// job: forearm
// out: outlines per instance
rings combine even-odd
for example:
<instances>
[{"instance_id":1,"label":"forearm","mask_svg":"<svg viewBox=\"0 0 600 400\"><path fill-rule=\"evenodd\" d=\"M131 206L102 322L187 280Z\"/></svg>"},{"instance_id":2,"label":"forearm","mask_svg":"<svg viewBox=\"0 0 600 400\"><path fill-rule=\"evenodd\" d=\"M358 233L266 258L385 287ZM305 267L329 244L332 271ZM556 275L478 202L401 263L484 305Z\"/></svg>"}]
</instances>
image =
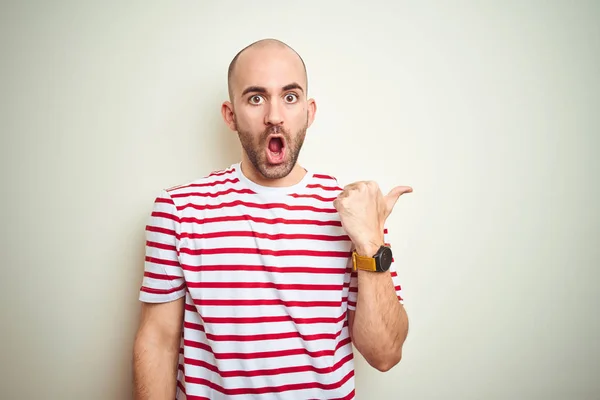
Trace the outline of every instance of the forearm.
<instances>
[{"instance_id":1,"label":"forearm","mask_svg":"<svg viewBox=\"0 0 600 400\"><path fill-rule=\"evenodd\" d=\"M179 352L178 347L174 346L165 346L164 342L151 337L141 335L136 338L134 349L134 386L135 400L151 400L174 399L176 392L177 363Z\"/></svg>"},{"instance_id":2,"label":"forearm","mask_svg":"<svg viewBox=\"0 0 600 400\"><path fill-rule=\"evenodd\" d=\"M402 354L402 348L408 332L408 319L403 306L399 301L390 272L378 273L363 271L358 271L358 292L356 309L354 315L352 334L352 339L355 346L369 363L376 368L383 371L390 369L400 361Z\"/></svg>"}]
</instances>

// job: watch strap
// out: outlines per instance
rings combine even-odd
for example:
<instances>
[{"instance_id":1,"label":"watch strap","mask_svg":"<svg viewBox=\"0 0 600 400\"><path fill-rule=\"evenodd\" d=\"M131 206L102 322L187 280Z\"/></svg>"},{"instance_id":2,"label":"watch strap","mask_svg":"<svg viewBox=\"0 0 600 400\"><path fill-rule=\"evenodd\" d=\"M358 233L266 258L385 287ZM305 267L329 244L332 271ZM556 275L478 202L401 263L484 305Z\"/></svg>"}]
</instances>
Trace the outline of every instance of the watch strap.
<instances>
[{"instance_id":1,"label":"watch strap","mask_svg":"<svg viewBox=\"0 0 600 400\"><path fill-rule=\"evenodd\" d=\"M353 271L361 270L373 272L377 272L377 265L375 257L363 256L360 255L354 250L352 255L353 261Z\"/></svg>"}]
</instances>

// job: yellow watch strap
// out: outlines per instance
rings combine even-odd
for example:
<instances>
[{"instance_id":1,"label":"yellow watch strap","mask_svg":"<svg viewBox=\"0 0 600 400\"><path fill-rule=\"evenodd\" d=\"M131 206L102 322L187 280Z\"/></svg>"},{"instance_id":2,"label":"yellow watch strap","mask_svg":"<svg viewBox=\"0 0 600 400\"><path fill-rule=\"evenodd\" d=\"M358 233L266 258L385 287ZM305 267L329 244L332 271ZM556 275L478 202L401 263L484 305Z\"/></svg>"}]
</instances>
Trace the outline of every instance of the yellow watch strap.
<instances>
[{"instance_id":1,"label":"yellow watch strap","mask_svg":"<svg viewBox=\"0 0 600 400\"><path fill-rule=\"evenodd\" d=\"M376 271L376 262L375 258L366 256L360 256L355 250L352 255L353 261L353 271L356 271L357 269L362 270L374 272Z\"/></svg>"}]
</instances>

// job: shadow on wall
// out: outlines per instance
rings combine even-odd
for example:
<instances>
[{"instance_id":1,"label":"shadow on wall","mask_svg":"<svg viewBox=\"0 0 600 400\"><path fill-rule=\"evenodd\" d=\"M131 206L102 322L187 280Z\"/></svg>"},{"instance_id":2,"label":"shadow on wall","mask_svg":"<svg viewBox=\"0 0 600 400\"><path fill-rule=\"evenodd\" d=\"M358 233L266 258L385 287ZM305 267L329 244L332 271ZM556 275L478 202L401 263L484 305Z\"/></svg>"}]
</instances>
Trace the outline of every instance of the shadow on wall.
<instances>
[{"instance_id":1,"label":"shadow on wall","mask_svg":"<svg viewBox=\"0 0 600 400\"><path fill-rule=\"evenodd\" d=\"M204 176L207 168L211 171L227 168L232 164L240 161L241 151L241 147L237 132L230 130L223 119L221 109L223 102L228 99L228 94L226 90L218 90L211 95L213 101L205 103L210 105L200 113L206 117L198 121L199 126L197 128L198 132L206 132L211 136L211 140L207 141L211 147L204 153L212 155L204 160L208 163L208 165L204 164L204 172L198 176Z\"/></svg>"},{"instance_id":2,"label":"shadow on wall","mask_svg":"<svg viewBox=\"0 0 600 400\"><path fill-rule=\"evenodd\" d=\"M239 161L240 161L241 151L241 147L237 132L230 130L221 118L221 123L215 133L217 136L217 149L214 150L219 152L219 165L223 165L228 166Z\"/></svg>"}]
</instances>

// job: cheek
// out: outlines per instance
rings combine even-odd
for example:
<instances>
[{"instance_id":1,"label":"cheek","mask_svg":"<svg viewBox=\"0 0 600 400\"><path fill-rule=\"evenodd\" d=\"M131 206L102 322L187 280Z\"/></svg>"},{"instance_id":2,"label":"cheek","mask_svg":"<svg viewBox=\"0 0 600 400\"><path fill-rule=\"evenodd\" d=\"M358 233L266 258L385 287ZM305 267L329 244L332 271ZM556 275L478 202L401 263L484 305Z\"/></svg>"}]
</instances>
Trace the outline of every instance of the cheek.
<instances>
[{"instance_id":1,"label":"cheek","mask_svg":"<svg viewBox=\"0 0 600 400\"><path fill-rule=\"evenodd\" d=\"M264 125L266 114L266 109L263 107L250 107L245 110L244 115L246 122L249 126L260 127Z\"/></svg>"},{"instance_id":2,"label":"cheek","mask_svg":"<svg viewBox=\"0 0 600 400\"><path fill-rule=\"evenodd\" d=\"M258 123L260 123L261 119L260 115L255 111L250 112L246 111L236 113L236 119L239 127L246 130L255 130Z\"/></svg>"},{"instance_id":3,"label":"cheek","mask_svg":"<svg viewBox=\"0 0 600 400\"><path fill-rule=\"evenodd\" d=\"M307 108L303 107L305 108L298 108L290 112L289 117L290 117L289 121L293 124L294 128L298 128L305 125L307 117Z\"/></svg>"}]
</instances>

